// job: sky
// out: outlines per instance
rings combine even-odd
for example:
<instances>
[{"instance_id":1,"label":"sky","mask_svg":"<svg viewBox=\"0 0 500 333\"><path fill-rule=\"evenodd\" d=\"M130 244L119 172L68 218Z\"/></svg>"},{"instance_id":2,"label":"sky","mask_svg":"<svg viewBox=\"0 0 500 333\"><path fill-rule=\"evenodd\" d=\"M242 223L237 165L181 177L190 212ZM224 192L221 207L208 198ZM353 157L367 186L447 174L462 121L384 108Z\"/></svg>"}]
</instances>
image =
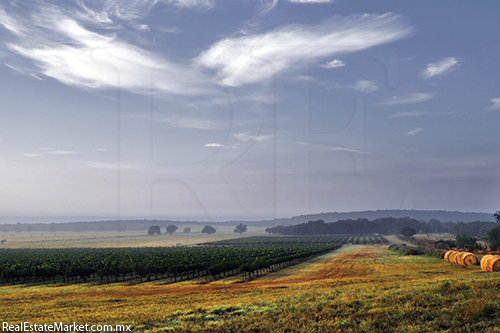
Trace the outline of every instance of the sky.
<instances>
[{"instance_id":1,"label":"sky","mask_svg":"<svg viewBox=\"0 0 500 333\"><path fill-rule=\"evenodd\" d=\"M500 47L498 14L500 3L459 1L233 0L100 0L29 1L3 0L0 5L0 222L88 219L160 218L203 221L270 219L311 213L390 209L409 209L493 212L500 209L500 98L499 73Z\"/></svg>"}]
</instances>

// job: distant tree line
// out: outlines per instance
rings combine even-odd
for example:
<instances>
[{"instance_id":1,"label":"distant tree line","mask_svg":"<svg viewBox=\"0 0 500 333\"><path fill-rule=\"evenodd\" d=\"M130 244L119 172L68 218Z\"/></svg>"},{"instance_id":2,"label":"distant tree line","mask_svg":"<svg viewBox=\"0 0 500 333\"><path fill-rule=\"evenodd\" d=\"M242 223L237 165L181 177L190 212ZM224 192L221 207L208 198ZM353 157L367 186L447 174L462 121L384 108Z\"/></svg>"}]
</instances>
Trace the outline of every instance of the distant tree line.
<instances>
[{"instance_id":1,"label":"distant tree line","mask_svg":"<svg viewBox=\"0 0 500 333\"><path fill-rule=\"evenodd\" d=\"M304 223L295 225L270 227L266 229L266 233L278 235L305 235L328 234L368 234L372 233L389 234L399 234L405 228L410 228L419 233L431 233L450 232L455 223L451 222L444 223L434 219L427 222L406 217L400 218L387 217L389 218L381 218L371 221L367 219L361 219L353 220L351 219L328 223L323 220L311 221ZM478 222L481 223L490 223L488 222Z\"/></svg>"}]
</instances>

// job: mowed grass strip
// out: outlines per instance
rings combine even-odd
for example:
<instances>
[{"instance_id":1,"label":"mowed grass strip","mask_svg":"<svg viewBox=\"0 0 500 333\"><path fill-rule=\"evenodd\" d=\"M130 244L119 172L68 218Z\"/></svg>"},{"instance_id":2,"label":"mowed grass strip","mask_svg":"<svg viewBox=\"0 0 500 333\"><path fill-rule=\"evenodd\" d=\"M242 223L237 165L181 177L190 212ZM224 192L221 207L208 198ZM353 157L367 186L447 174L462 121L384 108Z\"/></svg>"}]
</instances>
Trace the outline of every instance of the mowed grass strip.
<instances>
[{"instance_id":1,"label":"mowed grass strip","mask_svg":"<svg viewBox=\"0 0 500 333\"><path fill-rule=\"evenodd\" d=\"M454 332L494 332L500 327L500 273L483 273L479 266L466 267L451 264L433 257L417 256L402 256L381 246L356 246L345 246L340 250L249 282L237 283L236 277L204 285L194 281L166 285L155 282L136 285L113 284L96 286L87 284L56 287L32 287L8 286L0 288L0 315L5 321L16 322L28 320L33 323L67 322L132 324L135 331L216 332Z\"/></svg>"}]
</instances>

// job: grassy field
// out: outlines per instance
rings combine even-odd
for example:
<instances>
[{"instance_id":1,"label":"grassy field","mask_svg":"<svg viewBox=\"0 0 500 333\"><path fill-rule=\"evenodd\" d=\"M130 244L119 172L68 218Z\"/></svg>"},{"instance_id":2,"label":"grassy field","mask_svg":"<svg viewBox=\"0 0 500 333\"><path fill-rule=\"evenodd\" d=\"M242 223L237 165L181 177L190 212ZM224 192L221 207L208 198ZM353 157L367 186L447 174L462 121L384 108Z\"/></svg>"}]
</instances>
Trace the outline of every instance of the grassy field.
<instances>
[{"instance_id":1,"label":"grassy field","mask_svg":"<svg viewBox=\"0 0 500 333\"><path fill-rule=\"evenodd\" d=\"M191 281L173 284L154 282L131 285L122 283L103 285L84 284L65 286L0 286L0 319L11 322L52 323L56 321L105 324L131 324L135 332L161 332L165 331L184 332L500 332L500 273L483 273L478 266L462 267L432 257L418 256L406 256L387 250L387 246L369 245L353 245L314 259L302 264L240 284L238 276L206 284L201 281Z\"/></svg>"},{"instance_id":2,"label":"grassy field","mask_svg":"<svg viewBox=\"0 0 500 333\"><path fill-rule=\"evenodd\" d=\"M66 233L6 233L0 234L0 239L5 239L7 242L0 244L0 248L52 248L75 247L147 247L162 246L191 245L206 242L226 239L265 234L265 232L262 228L248 227L248 231L241 235L233 232L235 226L217 226L217 233L210 235L200 233L202 227L198 226L192 226L193 232L184 234L180 229L171 236L162 232L162 235L148 236L146 232L98 233L74 233L70 232Z\"/></svg>"}]
</instances>

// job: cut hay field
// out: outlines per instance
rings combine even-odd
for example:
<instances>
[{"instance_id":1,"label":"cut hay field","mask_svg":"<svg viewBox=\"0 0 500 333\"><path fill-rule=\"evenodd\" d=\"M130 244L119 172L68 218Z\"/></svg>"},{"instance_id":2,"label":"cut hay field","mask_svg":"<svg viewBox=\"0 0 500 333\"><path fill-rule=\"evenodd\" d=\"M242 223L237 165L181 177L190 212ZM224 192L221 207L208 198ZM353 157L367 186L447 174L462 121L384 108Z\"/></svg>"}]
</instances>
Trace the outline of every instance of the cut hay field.
<instances>
[{"instance_id":1,"label":"cut hay field","mask_svg":"<svg viewBox=\"0 0 500 333\"><path fill-rule=\"evenodd\" d=\"M184 246L213 241L265 234L265 232L262 228L248 227L248 231L242 235L234 233L234 226L216 226L217 232L211 235L201 234L201 226L194 226L190 228L194 231L190 233L177 232L172 235L165 234L162 227L162 235L148 236L146 232L98 233L73 233L69 232L65 233L6 233L0 234L0 239L5 239L7 242L0 244L0 248L40 248L95 247L144 247L167 246L176 246L178 243Z\"/></svg>"},{"instance_id":2,"label":"cut hay field","mask_svg":"<svg viewBox=\"0 0 500 333\"><path fill-rule=\"evenodd\" d=\"M11 323L25 321L41 324L55 321L103 324L131 324L135 332L393 332L500 332L500 273L484 273L479 266L467 267L455 265L433 257L419 256L403 256L380 245L355 245L343 247L339 250L248 282L239 283L238 276L205 284L200 281L190 281L172 284L153 282L132 285L121 283L102 285L83 284L64 286L0 286L0 318Z\"/></svg>"}]
</instances>

